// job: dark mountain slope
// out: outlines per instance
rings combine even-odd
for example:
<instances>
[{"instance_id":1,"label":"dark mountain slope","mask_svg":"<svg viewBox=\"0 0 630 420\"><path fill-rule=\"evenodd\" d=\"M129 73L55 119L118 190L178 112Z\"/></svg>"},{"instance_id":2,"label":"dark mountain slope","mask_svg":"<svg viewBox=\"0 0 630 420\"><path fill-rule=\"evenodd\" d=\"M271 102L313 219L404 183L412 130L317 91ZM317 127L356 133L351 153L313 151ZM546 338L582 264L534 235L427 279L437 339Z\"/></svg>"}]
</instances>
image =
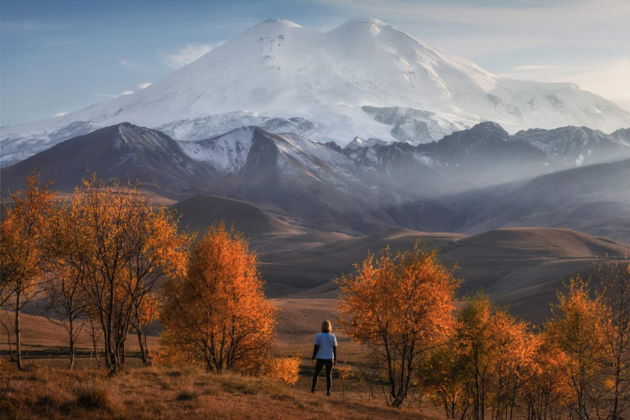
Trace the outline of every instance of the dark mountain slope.
<instances>
[{"instance_id":1,"label":"dark mountain slope","mask_svg":"<svg viewBox=\"0 0 630 420\"><path fill-rule=\"evenodd\" d=\"M201 165L183 153L176 142L169 137L159 132L125 123L100 129L88 134L70 139L7 168L2 169L2 192L22 186L29 173L36 169L41 174L42 178L52 180L56 190L67 191L80 184L81 179L93 172L102 178L121 178L140 182L143 188L155 191L166 196L176 197L191 194L202 189L200 185L214 175L214 171L205 165Z\"/></svg>"},{"instance_id":2,"label":"dark mountain slope","mask_svg":"<svg viewBox=\"0 0 630 420\"><path fill-rule=\"evenodd\" d=\"M300 231L288 223L250 203L223 197L207 195L197 195L176 203L172 207L180 217L181 226L186 229L203 232L207 227L222 221L228 227L232 227L250 238L255 237L273 235L287 235L296 234Z\"/></svg>"}]
</instances>

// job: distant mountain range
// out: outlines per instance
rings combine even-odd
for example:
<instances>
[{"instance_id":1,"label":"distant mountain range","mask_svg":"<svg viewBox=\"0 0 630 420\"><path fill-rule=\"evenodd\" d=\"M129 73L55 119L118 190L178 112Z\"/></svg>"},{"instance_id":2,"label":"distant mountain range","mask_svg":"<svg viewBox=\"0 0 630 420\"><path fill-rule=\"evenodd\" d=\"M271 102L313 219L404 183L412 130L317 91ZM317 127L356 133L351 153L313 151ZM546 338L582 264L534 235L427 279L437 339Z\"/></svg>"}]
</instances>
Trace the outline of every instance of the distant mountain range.
<instances>
[{"instance_id":1,"label":"distant mountain range","mask_svg":"<svg viewBox=\"0 0 630 420\"><path fill-rule=\"evenodd\" d=\"M586 126L609 132L630 126L630 114L610 101L568 83L542 83L501 78L464 59L440 51L404 32L376 19L351 20L328 32L320 33L285 20L269 19L249 29L195 61L144 89L59 117L32 123L1 127L2 162L5 166L27 158L64 140L127 121L135 124L157 129L177 140L198 140L210 138L243 126L258 126L272 133L291 133L323 142L333 141L344 146L356 137L391 142L404 142L414 145L436 141L447 135L484 121L497 121L511 133L523 129L538 128L549 129L569 125Z\"/></svg>"},{"instance_id":2,"label":"distant mountain range","mask_svg":"<svg viewBox=\"0 0 630 420\"><path fill-rule=\"evenodd\" d=\"M567 127L551 130L526 130L511 136L496 123L486 122L449 135L438 141L414 146L407 143L353 142L343 148L334 143L321 143L293 134L272 134L259 127L244 127L213 138L181 143L160 132L126 123L104 128L63 142L1 171L3 194L20 187L31 170L37 170L46 178L53 180L57 189L69 191L91 172L105 178L126 178L140 183L142 187L165 197L179 200L198 194L213 194L251 202L277 214L296 219L301 226L352 233L373 233L389 227L403 226L412 229L474 233L504 226L566 226L620 239L630 238L630 141L628 130L620 130L611 135L587 128Z\"/></svg>"}]
</instances>

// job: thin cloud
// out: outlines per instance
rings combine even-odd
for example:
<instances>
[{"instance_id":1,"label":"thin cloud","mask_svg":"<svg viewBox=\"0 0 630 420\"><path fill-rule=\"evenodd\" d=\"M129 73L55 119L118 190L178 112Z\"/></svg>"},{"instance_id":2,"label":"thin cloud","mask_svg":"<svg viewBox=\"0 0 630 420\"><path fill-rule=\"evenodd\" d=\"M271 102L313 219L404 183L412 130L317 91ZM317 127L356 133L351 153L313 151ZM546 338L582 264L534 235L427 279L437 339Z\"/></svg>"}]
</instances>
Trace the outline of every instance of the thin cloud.
<instances>
[{"instance_id":1,"label":"thin cloud","mask_svg":"<svg viewBox=\"0 0 630 420\"><path fill-rule=\"evenodd\" d=\"M126 96L131 95L137 92L138 91L134 90L128 89L130 90L125 90L117 94L103 93L95 93L94 96L99 97L97 98L108 100L116 98L122 96ZM142 82L144 83L139 83L137 86L139 90L145 89L146 88L152 84L149 82Z\"/></svg>"},{"instance_id":2,"label":"thin cloud","mask_svg":"<svg viewBox=\"0 0 630 420\"><path fill-rule=\"evenodd\" d=\"M122 59L118 62L124 67L130 69L136 69L137 67L137 65L130 61L126 59Z\"/></svg>"},{"instance_id":3,"label":"thin cloud","mask_svg":"<svg viewBox=\"0 0 630 420\"><path fill-rule=\"evenodd\" d=\"M570 82L575 83L583 89L600 95L616 103L626 109L630 111L630 58L624 59L610 60L596 64L580 65L536 64L515 66L509 71L500 76L518 79L534 80L546 82Z\"/></svg>"},{"instance_id":4,"label":"thin cloud","mask_svg":"<svg viewBox=\"0 0 630 420\"><path fill-rule=\"evenodd\" d=\"M515 66L513 67L513 71L521 72L536 71L543 71L557 69L562 67L563 66L555 65L521 65L519 66Z\"/></svg>"},{"instance_id":5,"label":"thin cloud","mask_svg":"<svg viewBox=\"0 0 630 420\"><path fill-rule=\"evenodd\" d=\"M564 21L568 21L572 24L581 24L585 23L598 24L614 22L621 24L627 23L627 13L630 9L630 4L625 0L578 0L570 2L554 2L526 4L522 2L500 3L484 7L467 3L456 4L436 1L394 0L384 2L380 0L319 0L320 3L325 3L348 11L385 18L391 18L414 21L429 19L452 23L489 25L500 27L508 26L516 21L529 21L530 26L525 28L529 30L538 28L543 24L553 23L557 25Z\"/></svg>"},{"instance_id":6,"label":"thin cloud","mask_svg":"<svg viewBox=\"0 0 630 420\"><path fill-rule=\"evenodd\" d=\"M54 117L62 117L68 114L68 112L64 111L63 112L59 112L54 114Z\"/></svg>"},{"instance_id":7,"label":"thin cloud","mask_svg":"<svg viewBox=\"0 0 630 420\"><path fill-rule=\"evenodd\" d=\"M626 50L630 32L630 26L627 22L630 11L630 2L626 0L587 0L536 2L527 1L503 2L482 6L463 2L459 3L409 0L312 0L327 5L346 15L374 16L389 22L421 38L425 38L445 49L466 56L511 50L514 51L545 46L561 47L596 48L606 47Z\"/></svg>"},{"instance_id":8,"label":"thin cloud","mask_svg":"<svg viewBox=\"0 0 630 420\"><path fill-rule=\"evenodd\" d=\"M187 45L170 53L162 54L162 58L166 65L174 69L178 69L196 60L216 48L224 44L226 41L222 41L212 44L198 44L196 43Z\"/></svg>"},{"instance_id":9,"label":"thin cloud","mask_svg":"<svg viewBox=\"0 0 630 420\"><path fill-rule=\"evenodd\" d=\"M110 99L114 98L119 95L107 93L95 93L94 96L101 98Z\"/></svg>"}]
</instances>

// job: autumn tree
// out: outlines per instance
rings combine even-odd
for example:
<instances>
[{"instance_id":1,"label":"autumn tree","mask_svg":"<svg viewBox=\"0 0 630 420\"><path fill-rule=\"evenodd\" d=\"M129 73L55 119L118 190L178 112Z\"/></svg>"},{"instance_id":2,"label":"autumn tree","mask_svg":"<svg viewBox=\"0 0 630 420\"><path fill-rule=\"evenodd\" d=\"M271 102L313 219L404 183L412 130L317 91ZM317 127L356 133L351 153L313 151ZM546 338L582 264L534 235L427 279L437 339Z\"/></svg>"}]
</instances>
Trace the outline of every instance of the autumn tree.
<instances>
[{"instance_id":1,"label":"autumn tree","mask_svg":"<svg viewBox=\"0 0 630 420\"><path fill-rule=\"evenodd\" d=\"M84 181L82 186L76 189L71 205L75 229L71 234L77 238L90 266L90 273L80 285L89 310L96 318L102 330L106 364L112 374L124 366L126 340L137 306L142 304L144 298L157 290L165 276L178 274L184 266L186 238L177 232L177 224L173 216L164 209L153 206L145 195L132 186L114 182L107 183L94 177Z\"/></svg>"},{"instance_id":2,"label":"autumn tree","mask_svg":"<svg viewBox=\"0 0 630 420\"><path fill-rule=\"evenodd\" d=\"M201 364L209 371L221 372L226 369L246 370L250 369L267 357L272 342L276 309L263 295L263 281L257 269L257 258L249 249L247 242L241 235L220 225L208 229L204 236L192 246L186 274L180 278L170 280L164 291L165 303L159 318L166 329L160 339L167 360Z\"/></svg>"},{"instance_id":3,"label":"autumn tree","mask_svg":"<svg viewBox=\"0 0 630 420\"><path fill-rule=\"evenodd\" d=\"M513 317L505 310L496 310L493 315L492 322L487 331L489 343L490 357L494 359L494 364L490 370L490 387L489 391L492 419L513 419L519 403L519 397L532 364L534 355L537 349L535 334L530 332L528 324Z\"/></svg>"},{"instance_id":4,"label":"autumn tree","mask_svg":"<svg viewBox=\"0 0 630 420\"><path fill-rule=\"evenodd\" d=\"M608 316L605 321L604 342L605 362L607 366L607 372L612 380L612 387L609 398L609 413L608 418L612 420L618 420L628 408L628 398L630 391L630 266L622 264L605 264L598 267L595 276L601 285L598 293L599 299L606 308Z\"/></svg>"},{"instance_id":5,"label":"autumn tree","mask_svg":"<svg viewBox=\"0 0 630 420\"><path fill-rule=\"evenodd\" d=\"M430 349L446 343L454 328L454 294L459 282L453 276L452 271L438 262L437 251L424 249L417 242L411 249L393 253L387 248L377 255L370 255L361 263L355 266L355 272L341 277L338 281L341 291L339 312L346 331L353 339L366 344L373 350L377 363L383 366L389 389L387 402L393 406L400 406L408 395L422 355Z\"/></svg>"},{"instance_id":6,"label":"autumn tree","mask_svg":"<svg viewBox=\"0 0 630 420\"><path fill-rule=\"evenodd\" d=\"M145 366L150 366L151 362L151 356L148 345L148 340L149 330L152 323L157 320L159 312L160 301L157 293L152 293L143 297L135 307L132 317L131 325L136 334L137 335L141 358Z\"/></svg>"},{"instance_id":7,"label":"autumn tree","mask_svg":"<svg viewBox=\"0 0 630 420\"><path fill-rule=\"evenodd\" d=\"M433 403L444 410L445 417L452 419L465 417L469 411L471 404L471 399L465 382L465 360L454 341L450 341L447 345L439 347L429 352L421 361L419 365L419 373L424 393L428 394Z\"/></svg>"},{"instance_id":8,"label":"autumn tree","mask_svg":"<svg viewBox=\"0 0 630 420\"><path fill-rule=\"evenodd\" d=\"M50 320L66 329L69 348L69 368L73 369L75 360L75 345L80 333L83 328L86 314L86 301L82 291L82 287L92 273L90 256L84 247L84 239L80 234L81 230L76 228L76 220L73 212L74 208L67 203L61 202L49 212L50 225L44 243L44 248L48 278L43 284L43 289L46 293L51 314Z\"/></svg>"},{"instance_id":9,"label":"autumn tree","mask_svg":"<svg viewBox=\"0 0 630 420\"><path fill-rule=\"evenodd\" d=\"M14 314L14 330L16 346L16 361L19 369L24 369L21 350L21 319L20 315L24 307L37 292L36 282L40 279L44 271L42 244L48 226L47 213L52 197L46 186L42 185L37 175L30 175L27 180L26 188L12 194L12 207L2 210L2 218L0 229L0 305L10 304Z\"/></svg>"},{"instance_id":10,"label":"autumn tree","mask_svg":"<svg viewBox=\"0 0 630 420\"><path fill-rule=\"evenodd\" d=\"M520 398L524 404L526 419L541 420L563 418L572 395L571 385L566 381L563 368L566 364L567 357L546 335L537 334L531 338L535 351L528 366L523 375L523 385Z\"/></svg>"},{"instance_id":11,"label":"autumn tree","mask_svg":"<svg viewBox=\"0 0 630 420\"><path fill-rule=\"evenodd\" d=\"M560 354L556 362L555 368L561 370L562 378L571 388L571 402L569 407L576 418L582 420L591 418L592 414L602 409L602 387L604 378L605 338L607 331L607 309L599 297L592 297L587 284L578 277L571 280L567 287L566 293L558 293L558 304L553 307L551 320L545 324L544 334L547 341L557 349Z\"/></svg>"},{"instance_id":12,"label":"autumn tree","mask_svg":"<svg viewBox=\"0 0 630 420\"><path fill-rule=\"evenodd\" d=\"M434 399L443 407L448 418L467 417L479 420L486 418L489 413L492 419L510 419L514 417L519 401L519 397L527 377L537 347L536 338L530 331L527 324L514 318L505 311L496 307L487 295L479 293L466 299L465 304L458 313L455 333L448 345L433 351L421 366L425 386Z\"/></svg>"},{"instance_id":13,"label":"autumn tree","mask_svg":"<svg viewBox=\"0 0 630 420\"><path fill-rule=\"evenodd\" d=\"M43 286L48 299L49 320L65 329L68 337L69 355L68 368L73 370L75 362L75 346L84 324L84 302L81 295L79 280L71 270L67 270L63 268L58 268L53 275Z\"/></svg>"}]
</instances>

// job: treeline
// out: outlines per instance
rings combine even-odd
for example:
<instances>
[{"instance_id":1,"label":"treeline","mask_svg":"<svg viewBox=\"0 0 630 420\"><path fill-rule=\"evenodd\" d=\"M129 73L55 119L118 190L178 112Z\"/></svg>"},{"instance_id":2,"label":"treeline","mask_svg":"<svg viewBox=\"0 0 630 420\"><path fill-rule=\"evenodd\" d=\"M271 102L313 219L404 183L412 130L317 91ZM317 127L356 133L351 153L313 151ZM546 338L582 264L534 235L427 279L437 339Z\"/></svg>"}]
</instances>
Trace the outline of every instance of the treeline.
<instances>
[{"instance_id":1,"label":"treeline","mask_svg":"<svg viewBox=\"0 0 630 420\"><path fill-rule=\"evenodd\" d=\"M594 292L580 277L572 279L558 296L558 303L552 306L552 316L542 327L537 328L513 317L505 309L497 308L485 294L477 294L456 305L455 292L459 283L452 270L440 264L436 251L424 249L417 245L410 250L394 253L387 250L369 257L356 267L356 271L339 279L341 291L341 318L349 335L372 348L374 365L388 389L387 398L390 405L399 406L414 392L442 407L447 418L470 419L509 419L516 418L539 419L627 419L630 398L630 265L601 265L596 274L599 286Z\"/></svg>"},{"instance_id":2,"label":"treeline","mask_svg":"<svg viewBox=\"0 0 630 420\"><path fill-rule=\"evenodd\" d=\"M0 306L13 312L12 332L16 341L12 356L19 369L24 369L21 334L21 314L25 306L36 298L46 298L51 319L66 328L69 348L69 368L75 364L75 345L80 333L87 330L92 339L94 356L113 374L124 368L129 333L137 335L141 358L147 366L155 361L199 364L212 371L231 369L256 371L271 370L269 364L283 365L283 369L297 374L297 360L269 358L275 322L275 309L265 298L255 256L240 235L219 225L211 228L199 239L180 233L175 217L164 208L153 205L145 195L131 185L115 182L104 182L94 177L84 181L68 199L53 199L53 194L32 175L25 189L12 194L12 205L3 209L0 230ZM150 351L147 338L150 326L157 319L164 327L159 351Z\"/></svg>"}]
</instances>

